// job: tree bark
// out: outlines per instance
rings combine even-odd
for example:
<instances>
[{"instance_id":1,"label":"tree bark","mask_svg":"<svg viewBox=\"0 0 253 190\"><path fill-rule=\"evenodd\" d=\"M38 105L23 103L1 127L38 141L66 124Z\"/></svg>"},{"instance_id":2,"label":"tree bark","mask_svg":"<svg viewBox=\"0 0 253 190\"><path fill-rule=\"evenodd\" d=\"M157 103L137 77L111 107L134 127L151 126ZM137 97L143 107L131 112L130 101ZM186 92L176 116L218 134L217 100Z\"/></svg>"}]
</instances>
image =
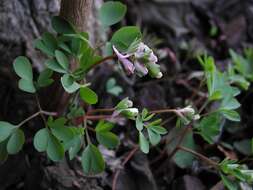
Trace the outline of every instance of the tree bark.
<instances>
[{"instance_id":1,"label":"tree bark","mask_svg":"<svg viewBox=\"0 0 253 190\"><path fill-rule=\"evenodd\" d=\"M93 0L63 0L61 1L60 16L61 16L76 26L78 30L84 32L84 31L88 31L88 24L90 17L92 8Z\"/></svg>"}]
</instances>

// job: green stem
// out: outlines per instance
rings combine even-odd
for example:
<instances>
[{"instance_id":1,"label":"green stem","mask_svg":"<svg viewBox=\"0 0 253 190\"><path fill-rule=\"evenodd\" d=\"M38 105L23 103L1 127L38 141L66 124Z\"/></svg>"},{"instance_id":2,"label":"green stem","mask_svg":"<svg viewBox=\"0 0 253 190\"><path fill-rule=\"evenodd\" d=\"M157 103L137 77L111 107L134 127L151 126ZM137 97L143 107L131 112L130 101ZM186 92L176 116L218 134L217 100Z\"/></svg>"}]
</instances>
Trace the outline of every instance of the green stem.
<instances>
[{"instance_id":1,"label":"green stem","mask_svg":"<svg viewBox=\"0 0 253 190\"><path fill-rule=\"evenodd\" d=\"M18 124L17 126L20 127L29 121L36 117L40 115L43 115L44 118L44 115L53 116L57 115L57 113L53 112L49 112L41 110L37 112L27 118Z\"/></svg>"},{"instance_id":2,"label":"green stem","mask_svg":"<svg viewBox=\"0 0 253 190\"><path fill-rule=\"evenodd\" d=\"M84 118L83 125L84 126L87 140L88 145L89 144L91 144L91 141L88 133L87 120L85 119Z\"/></svg>"}]
</instances>

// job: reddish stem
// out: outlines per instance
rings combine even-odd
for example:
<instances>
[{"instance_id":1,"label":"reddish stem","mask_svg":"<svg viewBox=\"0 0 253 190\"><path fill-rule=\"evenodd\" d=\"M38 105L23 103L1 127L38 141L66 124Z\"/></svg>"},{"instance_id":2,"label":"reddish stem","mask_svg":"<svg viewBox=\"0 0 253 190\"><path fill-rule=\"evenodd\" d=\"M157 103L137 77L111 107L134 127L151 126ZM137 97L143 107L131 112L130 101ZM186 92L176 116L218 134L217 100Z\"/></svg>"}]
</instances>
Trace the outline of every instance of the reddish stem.
<instances>
[{"instance_id":1,"label":"reddish stem","mask_svg":"<svg viewBox=\"0 0 253 190\"><path fill-rule=\"evenodd\" d=\"M135 146L129 153L125 158L122 163L122 166L125 166L127 163L133 156L139 148L138 146ZM117 179L118 179L120 172L120 170L117 170L113 178L112 186L112 190L116 190Z\"/></svg>"},{"instance_id":2,"label":"reddish stem","mask_svg":"<svg viewBox=\"0 0 253 190\"><path fill-rule=\"evenodd\" d=\"M95 63L92 67L94 67L106 61L111 60L117 57L116 55L113 55L106 57L102 59Z\"/></svg>"}]
</instances>

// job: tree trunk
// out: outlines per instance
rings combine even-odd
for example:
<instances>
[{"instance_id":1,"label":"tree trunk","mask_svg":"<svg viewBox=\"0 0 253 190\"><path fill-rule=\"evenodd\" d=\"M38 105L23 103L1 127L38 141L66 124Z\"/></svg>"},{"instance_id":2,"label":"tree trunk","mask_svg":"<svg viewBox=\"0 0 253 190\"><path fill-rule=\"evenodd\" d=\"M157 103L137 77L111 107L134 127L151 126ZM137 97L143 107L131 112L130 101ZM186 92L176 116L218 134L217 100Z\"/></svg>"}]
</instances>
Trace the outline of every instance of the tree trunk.
<instances>
[{"instance_id":1,"label":"tree trunk","mask_svg":"<svg viewBox=\"0 0 253 190\"><path fill-rule=\"evenodd\" d=\"M93 0L73 0L75 1L67 0L63 0L61 1L60 16L61 16L76 26L79 31L88 31L88 24L90 17L92 8Z\"/></svg>"}]
</instances>

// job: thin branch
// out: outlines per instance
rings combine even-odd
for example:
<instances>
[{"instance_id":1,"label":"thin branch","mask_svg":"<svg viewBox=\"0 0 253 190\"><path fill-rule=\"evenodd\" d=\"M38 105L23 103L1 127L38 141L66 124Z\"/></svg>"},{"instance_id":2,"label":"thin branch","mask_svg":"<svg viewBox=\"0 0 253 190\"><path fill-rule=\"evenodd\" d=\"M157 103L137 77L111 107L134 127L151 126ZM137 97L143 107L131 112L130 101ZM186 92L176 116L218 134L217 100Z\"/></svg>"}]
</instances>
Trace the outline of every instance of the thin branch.
<instances>
[{"instance_id":1,"label":"thin branch","mask_svg":"<svg viewBox=\"0 0 253 190\"><path fill-rule=\"evenodd\" d=\"M204 161L211 165L217 169L218 167L218 163L217 163L214 161L203 155L199 153L194 151L195 150L189 149L187 148L182 146L178 146L178 150L179 149L183 151L188 152L198 157Z\"/></svg>"},{"instance_id":2,"label":"thin branch","mask_svg":"<svg viewBox=\"0 0 253 190\"><path fill-rule=\"evenodd\" d=\"M129 153L125 158L122 163L122 167L126 165L127 163L133 156L139 148L139 146L135 146ZM112 186L112 190L116 190L117 180L119 176L120 172L120 170L117 170L113 178Z\"/></svg>"},{"instance_id":3,"label":"thin branch","mask_svg":"<svg viewBox=\"0 0 253 190\"><path fill-rule=\"evenodd\" d=\"M178 151L178 147L180 146L183 141L183 140L189 129L190 124L189 126L188 124L188 126L186 126L184 130L183 129L181 136L180 134L179 140L176 146L172 152L168 155L168 158L172 158L177 151Z\"/></svg>"},{"instance_id":4,"label":"thin branch","mask_svg":"<svg viewBox=\"0 0 253 190\"><path fill-rule=\"evenodd\" d=\"M42 114L43 115L54 116L58 114L54 112L49 112L41 110L37 112L27 118L18 124L17 126L20 127L29 121L38 116Z\"/></svg>"},{"instance_id":5,"label":"thin branch","mask_svg":"<svg viewBox=\"0 0 253 190\"><path fill-rule=\"evenodd\" d=\"M113 55L106 57L101 60L100 60L94 64L93 65L92 67L94 67L105 62L105 61L112 60L117 57L115 56L117 55Z\"/></svg>"},{"instance_id":6,"label":"thin branch","mask_svg":"<svg viewBox=\"0 0 253 190\"><path fill-rule=\"evenodd\" d=\"M90 135L89 137L87 125L87 121L85 118L83 121L83 126L85 129L86 136L88 144L91 144Z\"/></svg>"},{"instance_id":7,"label":"thin branch","mask_svg":"<svg viewBox=\"0 0 253 190\"><path fill-rule=\"evenodd\" d=\"M46 119L44 116L41 112L42 110L39 99L37 94L35 94L37 106L38 106L40 113L40 115L46 127L46 122L47 124Z\"/></svg>"},{"instance_id":8,"label":"thin branch","mask_svg":"<svg viewBox=\"0 0 253 190\"><path fill-rule=\"evenodd\" d=\"M102 112L111 112L115 111L115 108L100 108L98 109L94 109L89 111L89 113L93 113Z\"/></svg>"},{"instance_id":9,"label":"thin branch","mask_svg":"<svg viewBox=\"0 0 253 190\"><path fill-rule=\"evenodd\" d=\"M96 120L105 119L109 119L113 116L111 115L86 115L84 118L88 120Z\"/></svg>"},{"instance_id":10,"label":"thin branch","mask_svg":"<svg viewBox=\"0 0 253 190\"><path fill-rule=\"evenodd\" d=\"M178 111L175 109L162 109L158 110L154 110L149 112L152 113L159 114L162 113L176 113L176 115Z\"/></svg>"}]
</instances>

